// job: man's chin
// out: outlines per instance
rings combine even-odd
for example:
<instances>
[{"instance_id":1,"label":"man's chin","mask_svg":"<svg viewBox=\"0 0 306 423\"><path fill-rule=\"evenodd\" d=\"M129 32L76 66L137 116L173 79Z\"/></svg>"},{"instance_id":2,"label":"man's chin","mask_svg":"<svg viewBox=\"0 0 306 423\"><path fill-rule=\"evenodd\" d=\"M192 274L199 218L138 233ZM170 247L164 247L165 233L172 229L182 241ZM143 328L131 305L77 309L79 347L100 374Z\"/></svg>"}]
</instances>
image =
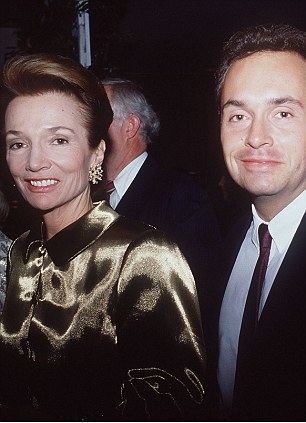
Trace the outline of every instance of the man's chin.
<instances>
[{"instance_id":1,"label":"man's chin","mask_svg":"<svg viewBox=\"0 0 306 423\"><path fill-rule=\"evenodd\" d=\"M259 197L262 196L272 196L277 194L282 191L282 187L280 183L278 183L274 178L269 180L264 174L260 180L248 180L246 179L242 181L237 181L238 185L239 185L244 189L249 192L251 196Z\"/></svg>"}]
</instances>

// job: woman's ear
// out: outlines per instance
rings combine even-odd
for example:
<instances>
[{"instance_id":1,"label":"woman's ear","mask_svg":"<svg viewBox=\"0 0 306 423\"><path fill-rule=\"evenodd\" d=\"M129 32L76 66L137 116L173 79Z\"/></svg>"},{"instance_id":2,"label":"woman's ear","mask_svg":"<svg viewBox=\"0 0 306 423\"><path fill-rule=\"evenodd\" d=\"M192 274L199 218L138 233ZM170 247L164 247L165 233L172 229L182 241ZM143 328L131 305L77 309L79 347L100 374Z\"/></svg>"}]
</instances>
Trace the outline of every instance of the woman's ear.
<instances>
[{"instance_id":1,"label":"woman's ear","mask_svg":"<svg viewBox=\"0 0 306 423\"><path fill-rule=\"evenodd\" d=\"M104 156L106 148L106 144L104 140L101 140L99 144L96 148L94 154L94 160L92 164L97 165L95 164L100 164L103 162L104 158Z\"/></svg>"}]
</instances>

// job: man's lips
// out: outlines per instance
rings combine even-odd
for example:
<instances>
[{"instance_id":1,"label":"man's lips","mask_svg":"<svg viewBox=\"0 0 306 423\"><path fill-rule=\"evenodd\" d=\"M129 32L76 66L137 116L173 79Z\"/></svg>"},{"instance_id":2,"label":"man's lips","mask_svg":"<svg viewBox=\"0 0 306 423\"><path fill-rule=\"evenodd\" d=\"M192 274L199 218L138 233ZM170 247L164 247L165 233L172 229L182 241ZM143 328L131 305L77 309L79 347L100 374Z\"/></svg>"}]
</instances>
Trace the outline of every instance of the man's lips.
<instances>
[{"instance_id":1,"label":"man's lips","mask_svg":"<svg viewBox=\"0 0 306 423\"><path fill-rule=\"evenodd\" d=\"M254 170L255 169L265 170L266 169L270 169L279 165L283 163L277 159L272 158L268 158L244 157L246 158L241 158L239 159L242 163L245 168Z\"/></svg>"},{"instance_id":2,"label":"man's lips","mask_svg":"<svg viewBox=\"0 0 306 423\"><path fill-rule=\"evenodd\" d=\"M241 161L245 163L250 163L267 164L280 163L280 161L274 159L266 158L242 158Z\"/></svg>"}]
</instances>

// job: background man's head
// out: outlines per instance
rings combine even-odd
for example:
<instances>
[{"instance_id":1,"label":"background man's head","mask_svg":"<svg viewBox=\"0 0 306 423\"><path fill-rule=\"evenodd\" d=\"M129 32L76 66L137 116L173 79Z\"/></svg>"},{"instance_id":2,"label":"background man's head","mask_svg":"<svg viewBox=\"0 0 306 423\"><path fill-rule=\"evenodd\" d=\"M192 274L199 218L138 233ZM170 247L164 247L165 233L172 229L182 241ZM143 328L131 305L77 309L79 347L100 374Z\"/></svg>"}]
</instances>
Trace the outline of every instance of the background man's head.
<instances>
[{"instance_id":1,"label":"background man's head","mask_svg":"<svg viewBox=\"0 0 306 423\"><path fill-rule=\"evenodd\" d=\"M159 134L160 123L156 113L148 102L143 93L141 88L136 84L130 81L116 78L102 80L102 83L108 95L114 115L113 124L122 125L122 123L132 115L138 116L140 123L139 134L146 143L146 144L150 144L154 138Z\"/></svg>"},{"instance_id":2,"label":"background man's head","mask_svg":"<svg viewBox=\"0 0 306 423\"><path fill-rule=\"evenodd\" d=\"M109 135L110 143L105 160L105 168L108 179L114 179L122 169L130 163L134 159L147 149L147 147L158 134L160 126L160 123L157 115L145 97L141 88L131 81L116 78L110 79L110 78L102 81L110 102L114 115L113 121L109 129Z\"/></svg>"},{"instance_id":3,"label":"background man's head","mask_svg":"<svg viewBox=\"0 0 306 423\"><path fill-rule=\"evenodd\" d=\"M266 218L271 218L281 210L305 189L306 167L306 34L288 26L261 26L246 30L234 35L225 46L224 54L218 74L217 87L220 102L221 116L221 138L225 160L232 178L241 186L251 193L256 204L269 204L270 211Z\"/></svg>"}]
</instances>

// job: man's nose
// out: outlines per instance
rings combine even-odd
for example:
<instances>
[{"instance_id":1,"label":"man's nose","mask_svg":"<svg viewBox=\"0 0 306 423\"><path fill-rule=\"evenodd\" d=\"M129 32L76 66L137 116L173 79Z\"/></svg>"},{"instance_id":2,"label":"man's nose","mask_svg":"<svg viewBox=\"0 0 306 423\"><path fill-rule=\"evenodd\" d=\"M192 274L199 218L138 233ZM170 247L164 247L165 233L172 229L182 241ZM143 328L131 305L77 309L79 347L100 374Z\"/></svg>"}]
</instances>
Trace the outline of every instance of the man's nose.
<instances>
[{"instance_id":1,"label":"man's nose","mask_svg":"<svg viewBox=\"0 0 306 423\"><path fill-rule=\"evenodd\" d=\"M271 146L273 143L273 138L271 132L270 132L268 123L262 118L260 119L254 119L249 129L247 136L245 140L245 145L251 146L251 147L256 149L262 147L260 146L266 145Z\"/></svg>"}]
</instances>

